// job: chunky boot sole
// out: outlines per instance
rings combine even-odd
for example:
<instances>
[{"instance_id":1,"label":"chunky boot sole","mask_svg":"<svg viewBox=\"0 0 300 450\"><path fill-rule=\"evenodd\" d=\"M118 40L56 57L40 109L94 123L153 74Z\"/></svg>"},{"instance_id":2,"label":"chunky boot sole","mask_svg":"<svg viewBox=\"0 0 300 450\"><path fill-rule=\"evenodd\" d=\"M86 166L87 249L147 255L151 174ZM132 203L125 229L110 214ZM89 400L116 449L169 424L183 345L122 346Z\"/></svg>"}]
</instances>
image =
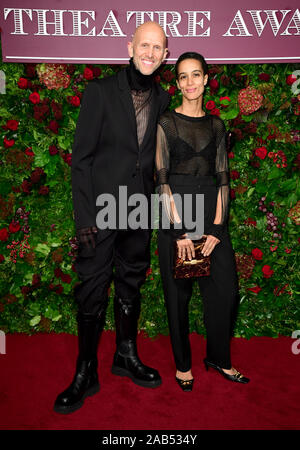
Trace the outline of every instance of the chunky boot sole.
<instances>
[{"instance_id":1,"label":"chunky boot sole","mask_svg":"<svg viewBox=\"0 0 300 450\"><path fill-rule=\"evenodd\" d=\"M85 398L92 396L98 392L99 392L100 388L100 384L99 383L90 387L84 394L81 400L70 406L58 405L55 404L53 409L56 413L65 414L69 414L79 409L83 406Z\"/></svg>"},{"instance_id":2,"label":"chunky boot sole","mask_svg":"<svg viewBox=\"0 0 300 450\"><path fill-rule=\"evenodd\" d=\"M162 383L161 379L151 381L141 380L135 377L129 370L122 368L113 365L111 369L111 373L115 375L122 376L126 376L128 377L136 384L143 387L154 388L155 388L161 385Z\"/></svg>"}]
</instances>

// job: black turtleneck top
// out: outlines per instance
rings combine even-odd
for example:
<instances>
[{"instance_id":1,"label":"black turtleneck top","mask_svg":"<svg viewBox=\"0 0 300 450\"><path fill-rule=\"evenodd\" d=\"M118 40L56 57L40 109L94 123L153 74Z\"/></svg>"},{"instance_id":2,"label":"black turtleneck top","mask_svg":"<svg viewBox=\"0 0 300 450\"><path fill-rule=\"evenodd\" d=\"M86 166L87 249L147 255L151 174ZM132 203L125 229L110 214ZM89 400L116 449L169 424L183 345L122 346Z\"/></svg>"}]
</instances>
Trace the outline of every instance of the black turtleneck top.
<instances>
[{"instance_id":1,"label":"black turtleneck top","mask_svg":"<svg viewBox=\"0 0 300 450\"><path fill-rule=\"evenodd\" d=\"M139 147L141 146L147 128L149 117L151 105L153 81L153 74L149 75L144 75L136 68L132 57L126 70L127 77L131 92L136 118L137 132L137 136Z\"/></svg>"}]
</instances>

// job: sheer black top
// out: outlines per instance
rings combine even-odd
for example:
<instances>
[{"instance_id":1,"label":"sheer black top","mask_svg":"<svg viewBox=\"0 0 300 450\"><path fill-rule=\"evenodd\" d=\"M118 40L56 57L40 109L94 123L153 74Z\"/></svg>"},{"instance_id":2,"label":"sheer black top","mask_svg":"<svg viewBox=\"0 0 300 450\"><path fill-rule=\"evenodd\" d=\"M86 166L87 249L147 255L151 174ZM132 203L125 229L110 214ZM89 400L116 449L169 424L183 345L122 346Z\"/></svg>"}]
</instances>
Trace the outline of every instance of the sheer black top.
<instances>
[{"instance_id":1,"label":"sheer black top","mask_svg":"<svg viewBox=\"0 0 300 450\"><path fill-rule=\"evenodd\" d=\"M173 110L164 113L160 118L158 123L157 134L156 162L158 191L160 195L164 193L171 197L172 193L168 181L170 174L183 175L206 176L214 176L216 179L216 184L221 202L221 213L216 223L212 226L209 234L219 237L219 231L222 230L228 217L229 197L229 176L228 159L226 149L226 130L225 125L222 119L215 115L205 115L201 117L192 117L184 115ZM168 212L171 222L174 222L174 217L170 208Z\"/></svg>"}]
</instances>

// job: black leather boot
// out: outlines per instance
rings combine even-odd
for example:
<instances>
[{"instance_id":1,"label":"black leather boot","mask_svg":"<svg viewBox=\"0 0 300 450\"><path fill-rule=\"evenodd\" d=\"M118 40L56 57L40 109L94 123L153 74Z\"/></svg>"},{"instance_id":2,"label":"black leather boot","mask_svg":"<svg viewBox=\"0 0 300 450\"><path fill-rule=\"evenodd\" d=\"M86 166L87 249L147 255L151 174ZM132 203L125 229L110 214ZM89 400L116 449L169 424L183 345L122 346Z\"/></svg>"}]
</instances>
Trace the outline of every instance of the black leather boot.
<instances>
[{"instance_id":1,"label":"black leather boot","mask_svg":"<svg viewBox=\"0 0 300 450\"><path fill-rule=\"evenodd\" d=\"M157 370L146 366L141 362L137 354L136 338L137 336L137 326L140 310L140 303L139 298L131 299L123 299L115 296L114 301L114 309L116 329L116 340L117 348L114 357L111 372L116 375L129 377L136 384L140 386L154 388L161 384L161 378Z\"/></svg>"},{"instance_id":2,"label":"black leather boot","mask_svg":"<svg viewBox=\"0 0 300 450\"><path fill-rule=\"evenodd\" d=\"M87 313L78 313L77 317L78 329L78 337L79 353L76 365L76 372L72 382L68 388L58 395L54 405L54 411L63 414L68 414L74 412L82 406L86 397L91 396L98 392L100 388L97 371L98 362L97 359L97 351L99 338L105 322L105 308L97 316Z\"/></svg>"}]
</instances>

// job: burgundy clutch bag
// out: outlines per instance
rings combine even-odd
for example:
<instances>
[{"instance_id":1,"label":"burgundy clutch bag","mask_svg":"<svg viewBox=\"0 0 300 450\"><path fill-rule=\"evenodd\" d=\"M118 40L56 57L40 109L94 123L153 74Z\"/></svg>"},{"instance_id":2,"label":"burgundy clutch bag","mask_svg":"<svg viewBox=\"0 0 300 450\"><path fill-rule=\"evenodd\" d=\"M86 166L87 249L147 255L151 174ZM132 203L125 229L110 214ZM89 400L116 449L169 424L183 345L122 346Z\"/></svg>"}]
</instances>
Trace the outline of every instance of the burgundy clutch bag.
<instances>
[{"instance_id":1,"label":"burgundy clutch bag","mask_svg":"<svg viewBox=\"0 0 300 450\"><path fill-rule=\"evenodd\" d=\"M184 260L178 257L178 249L177 242L178 241L174 240L174 257L173 274L175 279L197 277L210 275L210 255L206 256L203 256L202 251L207 238L206 235L198 240L193 240L195 251L195 258L191 260Z\"/></svg>"}]
</instances>

